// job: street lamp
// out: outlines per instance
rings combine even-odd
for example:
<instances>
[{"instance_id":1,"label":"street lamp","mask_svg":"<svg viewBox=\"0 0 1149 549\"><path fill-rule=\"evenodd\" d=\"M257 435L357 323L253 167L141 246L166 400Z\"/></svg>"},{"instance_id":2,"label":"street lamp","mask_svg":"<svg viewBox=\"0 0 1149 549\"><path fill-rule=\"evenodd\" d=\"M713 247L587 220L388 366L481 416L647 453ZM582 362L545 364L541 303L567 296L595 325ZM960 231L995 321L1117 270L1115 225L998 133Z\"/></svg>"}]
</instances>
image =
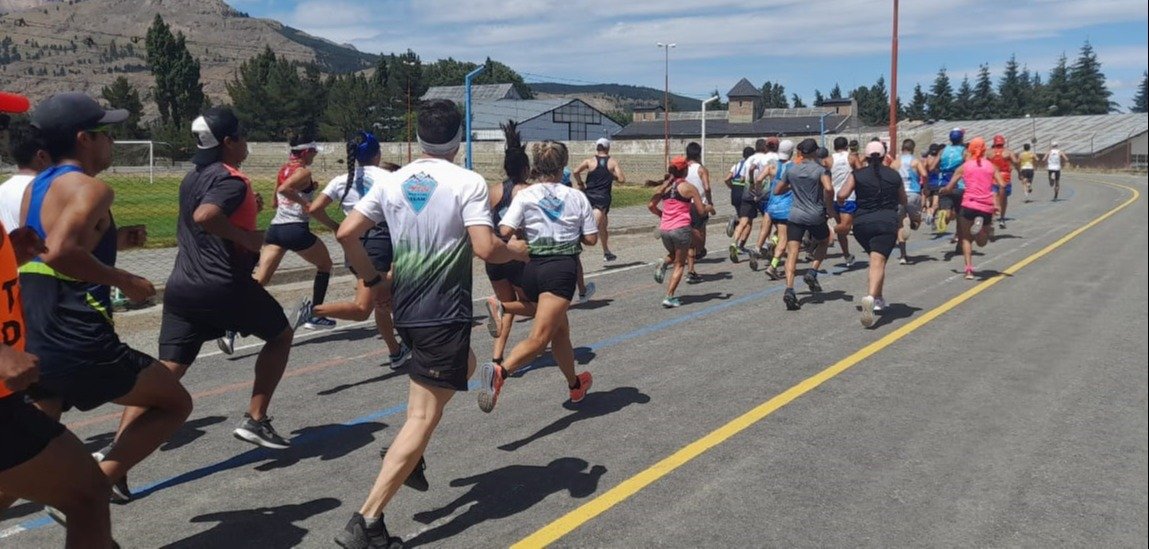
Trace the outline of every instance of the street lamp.
<instances>
[{"instance_id":1,"label":"street lamp","mask_svg":"<svg viewBox=\"0 0 1149 549\"><path fill-rule=\"evenodd\" d=\"M668 165L669 161L669 81L668 77L669 73L669 49L676 47L676 43L665 44L658 41L657 46L664 49L665 55L664 82L664 165Z\"/></svg>"},{"instance_id":2,"label":"street lamp","mask_svg":"<svg viewBox=\"0 0 1149 549\"><path fill-rule=\"evenodd\" d=\"M410 68L405 70L406 76L406 114L405 118L406 130L407 154L407 163L412 162L412 146L411 123L411 73L416 63L408 59L403 59L402 64Z\"/></svg>"},{"instance_id":3,"label":"street lamp","mask_svg":"<svg viewBox=\"0 0 1149 549\"><path fill-rule=\"evenodd\" d=\"M701 163L705 166L706 136L706 123L707 119L706 114L706 108L709 103L719 100L720 96L716 95L703 101L701 105L702 112L701 129L702 152L701 153Z\"/></svg>"}]
</instances>

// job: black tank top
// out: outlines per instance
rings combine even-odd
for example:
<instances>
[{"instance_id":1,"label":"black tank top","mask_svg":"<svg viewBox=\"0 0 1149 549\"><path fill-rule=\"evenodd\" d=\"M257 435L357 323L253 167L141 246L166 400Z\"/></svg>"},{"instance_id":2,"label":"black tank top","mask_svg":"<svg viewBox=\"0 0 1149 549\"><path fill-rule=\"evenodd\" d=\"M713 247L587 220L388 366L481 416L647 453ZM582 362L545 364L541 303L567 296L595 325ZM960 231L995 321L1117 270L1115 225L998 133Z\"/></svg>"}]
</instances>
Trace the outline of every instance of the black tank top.
<instances>
[{"instance_id":1,"label":"black tank top","mask_svg":"<svg viewBox=\"0 0 1149 549\"><path fill-rule=\"evenodd\" d=\"M599 195L608 194L611 190L614 178L608 167L610 156L596 156L597 166L588 173L586 181L586 193Z\"/></svg>"},{"instance_id":2,"label":"black tank top","mask_svg":"<svg viewBox=\"0 0 1149 549\"><path fill-rule=\"evenodd\" d=\"M492 210L492 219L496 233L502 238L499 228L502 218L505 214L511 203L512 199L513 190L516 185L514 181L508 178L502 182L502 194L500 200ZM504 237L504 241L509 240Z\"/></svg>"},{"instance_id":3,"label":"black tank top","mask_svg":"<svg viewBox=\"0 0 1149 549\"><path fill-rule=\"evenodd\" d=\"M894 212L898 210L898 193L903 184L900 174L896 170L880 165L876 174L872 166L866 166L853 172L856 185L855 188L856 200L858 208L857 215L876 212L884 210Z\"/></svg>"},{"instance_id":4,"label":"black tank top","mask_svg":"<svg viewBox=\"0 0 1149 549\"><path fill-rule=\"evenodd\" d=\"M680 183L685 182L683 179L676 179L668 188L662 195L663 200L676 200L690 204L692 200L684 197L679 193L677 189Z\"/></svg>"}]
</instances>

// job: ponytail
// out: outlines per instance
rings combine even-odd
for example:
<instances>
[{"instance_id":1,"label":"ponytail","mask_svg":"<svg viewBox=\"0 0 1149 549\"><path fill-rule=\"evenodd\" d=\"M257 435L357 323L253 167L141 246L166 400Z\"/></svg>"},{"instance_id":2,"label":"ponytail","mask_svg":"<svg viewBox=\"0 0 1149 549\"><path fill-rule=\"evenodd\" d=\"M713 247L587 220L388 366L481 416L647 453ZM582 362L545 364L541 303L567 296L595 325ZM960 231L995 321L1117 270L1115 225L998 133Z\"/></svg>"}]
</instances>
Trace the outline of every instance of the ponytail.
<instances>
[{"instance_id":1,"label":"ponytail","mask_svg":"<svg viewBox=\"0 0 1149 549\"><path fill-rule=\"evenodd\" d=\"M346 146L346 161L348 168L347 176L344 189L340 199L340 208L346 199L353 184L356 176L356 163L358 148L361 143L362 137L357 136L347 141Z\"/></svg>"}]
</instances>

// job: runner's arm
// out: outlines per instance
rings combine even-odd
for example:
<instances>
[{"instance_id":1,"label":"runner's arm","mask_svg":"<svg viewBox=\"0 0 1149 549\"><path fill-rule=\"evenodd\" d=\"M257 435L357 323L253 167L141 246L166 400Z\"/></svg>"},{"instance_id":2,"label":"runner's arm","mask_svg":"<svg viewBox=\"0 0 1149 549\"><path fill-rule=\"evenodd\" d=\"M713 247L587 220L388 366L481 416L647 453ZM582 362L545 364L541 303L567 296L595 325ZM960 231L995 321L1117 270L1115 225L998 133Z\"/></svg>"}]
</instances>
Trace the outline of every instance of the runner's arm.
<instances>
[{"instance_id":1,"label":"runner's arm","mask_svg":"<svg viewBox=\"0 0 1149 549\"><path fill-rule=\"evenodd\" d=\"M961 178L964 171L964 165L957 168L952 175L949 181L939 192L939 194L951 194L957 183Z\"/></svg>"},{"instance_id":2,"label":"runner's arm","mask_svg":"<svg viewBox=\"0 0 1149 549\"><path fill-rule=\"evenodd\" d=\"M289 200L300 205L306 210L310 208L310 202L300 194L311 179L311 171L307 168L300 168L293 172L291 176L280 185L277 192Z\"/></svg>"},{"instance_id":3,"label":"runner's arm","mask_svg":"<svg viewBox=\"0 0 1149 549\"><path fill-rule=\"evenodd\" d=\"M843 204L853 191L855 190L856 182L852 173L847 176L847 177L836 197L836 204Z\"/></svg>"},{"instance_id":4,"label":"runner's arm","mask_svg":"<svg viewBox=\"0 0 1149 549\"><path fill-rule=\"evenodd\" d=\"M64 203L53 224L52 230L47 236L45 243L48 250L40 256L43 262L65 276L92 283L138 290L137 294L148 293L143 286L152 286L147 281L124 270L103 264L89 251L95 247L99 224L103 221L103 212L108 212L114 199L114 192L108 187L96 180L96 184L72 185L69 199ZM154 287L149 292L154 295Z\"/></svg>"},{"instance_id":5,"label":"runner's arm","mask_svg":"<svg viewBox=\"0 0 1149 549\"><path fill-rule=\"evenodd\" d=\"M661 192L654 194L648 202L648 210L656 216L661 218L663 212L660 207L660 204L662 199Z\"/></svg>"},{"instance_id":6,"label":"runner's arm","mask_svg":"<svg viewBox=\"0 0 1149 549\"><path fill-rule=\"evenodd\" d=\"M307 209L309 215L333 231L337 231L339 226L329 215L326 210L327 206L332 203L332 199L325 194L320 194L320 196L310 203Z\"/></svg>"},{"instance_id":7,"label":"runner's arm","mask_svg":"<svg viewBox=\"0 0 1149 549\"><path fill-rule=\"evenodd\" d=\"M699 171L699 176L702 181L707 204L708 203L713 203L709 170L704 166L700 166Z\"/></svg>"},{"instance_id":8,"label":"runner's arm","mask_svg":"<svg viewBox=\"0 0 1149 549\"><path fill-rule=\"evenodd\" d=\"M624 175L620 165L616 160L612 159L610 161L610 170L616 182L623 184L625 183Z\"/></svg>"},{"instance_id":9,"label":"runner's arm","mask_svg":"<svg viewBox=\"0 0 1149 549\"><path fill-rule=\"evenodd\" d=\"M773 189L773 195L780 195L790 190L790 185L788 180L789 172L787 172Z\"/></svg>"},{"instance_id":10,"label":"runner's arm","mask_svg":"<svg viewBox=\"0 0 1149 549\"><path fill-rule=\"evenodd\" d=\"M1004 204L1006 193L1006 188L1004 178L1000 170L994 170L994 181L997 187L997 191L994 195L995 209L995 213L1000 213L1003 202Z\"/></svg>"},{"instance_id":11,"label":"runner's arm","mask_svg":"<svg viewBox=\"0 0 1149 549\"><path fill-rule=\"evenodd\" d=\"M691 199L692 206L699 215L704 215L708 212L709 208L702 200L697 191L692 185L687 185L690 187L688 192L683 194Z\"/></svg>"},{"instance_id":12,"label":"runner's arm","mask_svg":"<svg viewBox=\"0 0 1149 549\"><path fill-rule=\"evenodd\" d=\"M834 202L834 189L830 176L823 174L820 179L823 190L823 203L828 217L833 218L837 221L840 221L840 217L836 210L833 206Z\"/></svg>"},{"instance_id":13,"label":"runner's arm","mask_svg":"<svg viewBox=\"0 0 1149 549\"><path fill-rule=\"evenodd\" d=\"M336 232L336 237L344 251L345 258L354 271L357 277L366 282L374 280L377 276L381 276L368 255L361 239L364 234L378 223L357 209L352 211L338 228ZM373 291L376 286L372 286Z\"/></svg>"},{"instance_id":14,"label":"runner's arm","mask_svg":"<svg viewBox=\"0 0 1149 549\"><path fill-rule=\"evenodd\" d=\"M0 385L6 386L9 391L22 391L38 380L39 376L38 359L35 355L24 352L8 345L0 343Z\"/></svg>"},{"instance_id":15,"label":"runner's arm","mask_svg":"<svg viewBox=\"0 0 1149 549\"><path fill-rule=\"evenodd\" d=\"M193 214L193 221L210 234L233 242L252 252L259 252L263 242L263 236L262 231L246 231L232 224L223 210L218 204L204 203L197 207Z\"/></svg>"},{"instance_id":16,"label":"runner's arm","mask_svg":"<svg viewBox=\"0 0 1149 549\"><path fill-rule=\"evenodd\" d=\"M589 169L588 161L584 161L577 166L572 172L572 177L574 180L578 189L585 191L585 183L581 174Z\"/></svg>"},{"instance_id":17,"label":"runner's arm","mask_svg":"<svg viewBox=\"0 0 1149 549\"><path fill-rule=\"evenodd\" d=\"M928 172L925 167L923 163L919 160L915 159L911 167L913 169L918 173L920 182L924 183L922 186L923 188L928 187Z\"/></svg>"}]
</instances>

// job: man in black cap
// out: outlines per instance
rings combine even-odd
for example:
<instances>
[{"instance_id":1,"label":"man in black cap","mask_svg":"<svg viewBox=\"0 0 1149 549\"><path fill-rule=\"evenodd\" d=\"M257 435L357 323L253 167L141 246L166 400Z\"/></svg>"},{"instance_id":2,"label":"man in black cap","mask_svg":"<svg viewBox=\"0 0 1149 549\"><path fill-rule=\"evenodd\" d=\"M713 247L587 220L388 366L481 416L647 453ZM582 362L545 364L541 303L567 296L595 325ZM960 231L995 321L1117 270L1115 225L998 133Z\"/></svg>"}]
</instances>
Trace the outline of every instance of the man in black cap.
<instances>
[{"instance_id":1,"label":"man in black cap","mask_svg":"<svg viewBox=\"0 0 1149 549\"><path fill-rule=\"evenodd\" d=\"M827 220L830 216L838 220L838 213L833 209L834 199L834 188L830 176L816 157L818 145L815 140L808 138L797 144L798 155L793 165L786 171L774 192L776 196L792 190L793 200L787 224L786 239L786 288L783 297L787 310L798 310L801 306L794 289L796 266L800 245L806 235L810 235L816 244L811 265L802 278L813 294L823 291L817 276L825 256L830 234Z\"/></svg>"},{"instance_id":2,"label":"man in black cap","mask_svg":"<svg viewBox=\"0 0 1149 549\"><path fill-rule=\"evenodd\" d=\"M256 217L263 204L249 180L238 168L247 156L247 141L237 118L230 108L211 108L191 124L198 150L192 160L194 167L185 177L180 186L177 237L179 248L173 270L165 286L163 315L159 338L159 358L180 379L196 358L204 342L218 338L228 331L255 335L266 342L256 361L255 378L248 411L233 433L238 439L270 449L286 449L291 444L272 428L267 412L270 401L287 365L295 329L309 314L307 304L300 304L293 316L296 325L290 325L282 307L251 275L265 237L256 227Z\"/></svg>"},{"instance_id":3,"label":"man in black cap","mask_svg":"<svg viewBox=\"0 0 1149 549\"><path fill-rule=\"evenodd\" d=\"M126 502L131 497L124 479L128 470L153 452L181 426L192 409L191 398L174 376L161 363L121 342L113 327L110 290L118 286L131 301L141 301L156 294L151 281L115 267L117 250L141 245L147 235L139 228L116 228L110 209L115 195L109 185L94 177L111 165L113 143L108 126L126 120L127 110L104 110L95 100L85 94L72 92L55 95L41 103L31 115L31 123L55 165L40 172L24 193L22 213L23 221L43 238L48 250L20 269L29 352L40 358L41 380L28 391L39 407L55 419L72 406L87 411L109 402L141 408L141 412L125 419L114 447L100 458L100 467L113 486L113 501Z\"/></svg>"}]
</instances>

